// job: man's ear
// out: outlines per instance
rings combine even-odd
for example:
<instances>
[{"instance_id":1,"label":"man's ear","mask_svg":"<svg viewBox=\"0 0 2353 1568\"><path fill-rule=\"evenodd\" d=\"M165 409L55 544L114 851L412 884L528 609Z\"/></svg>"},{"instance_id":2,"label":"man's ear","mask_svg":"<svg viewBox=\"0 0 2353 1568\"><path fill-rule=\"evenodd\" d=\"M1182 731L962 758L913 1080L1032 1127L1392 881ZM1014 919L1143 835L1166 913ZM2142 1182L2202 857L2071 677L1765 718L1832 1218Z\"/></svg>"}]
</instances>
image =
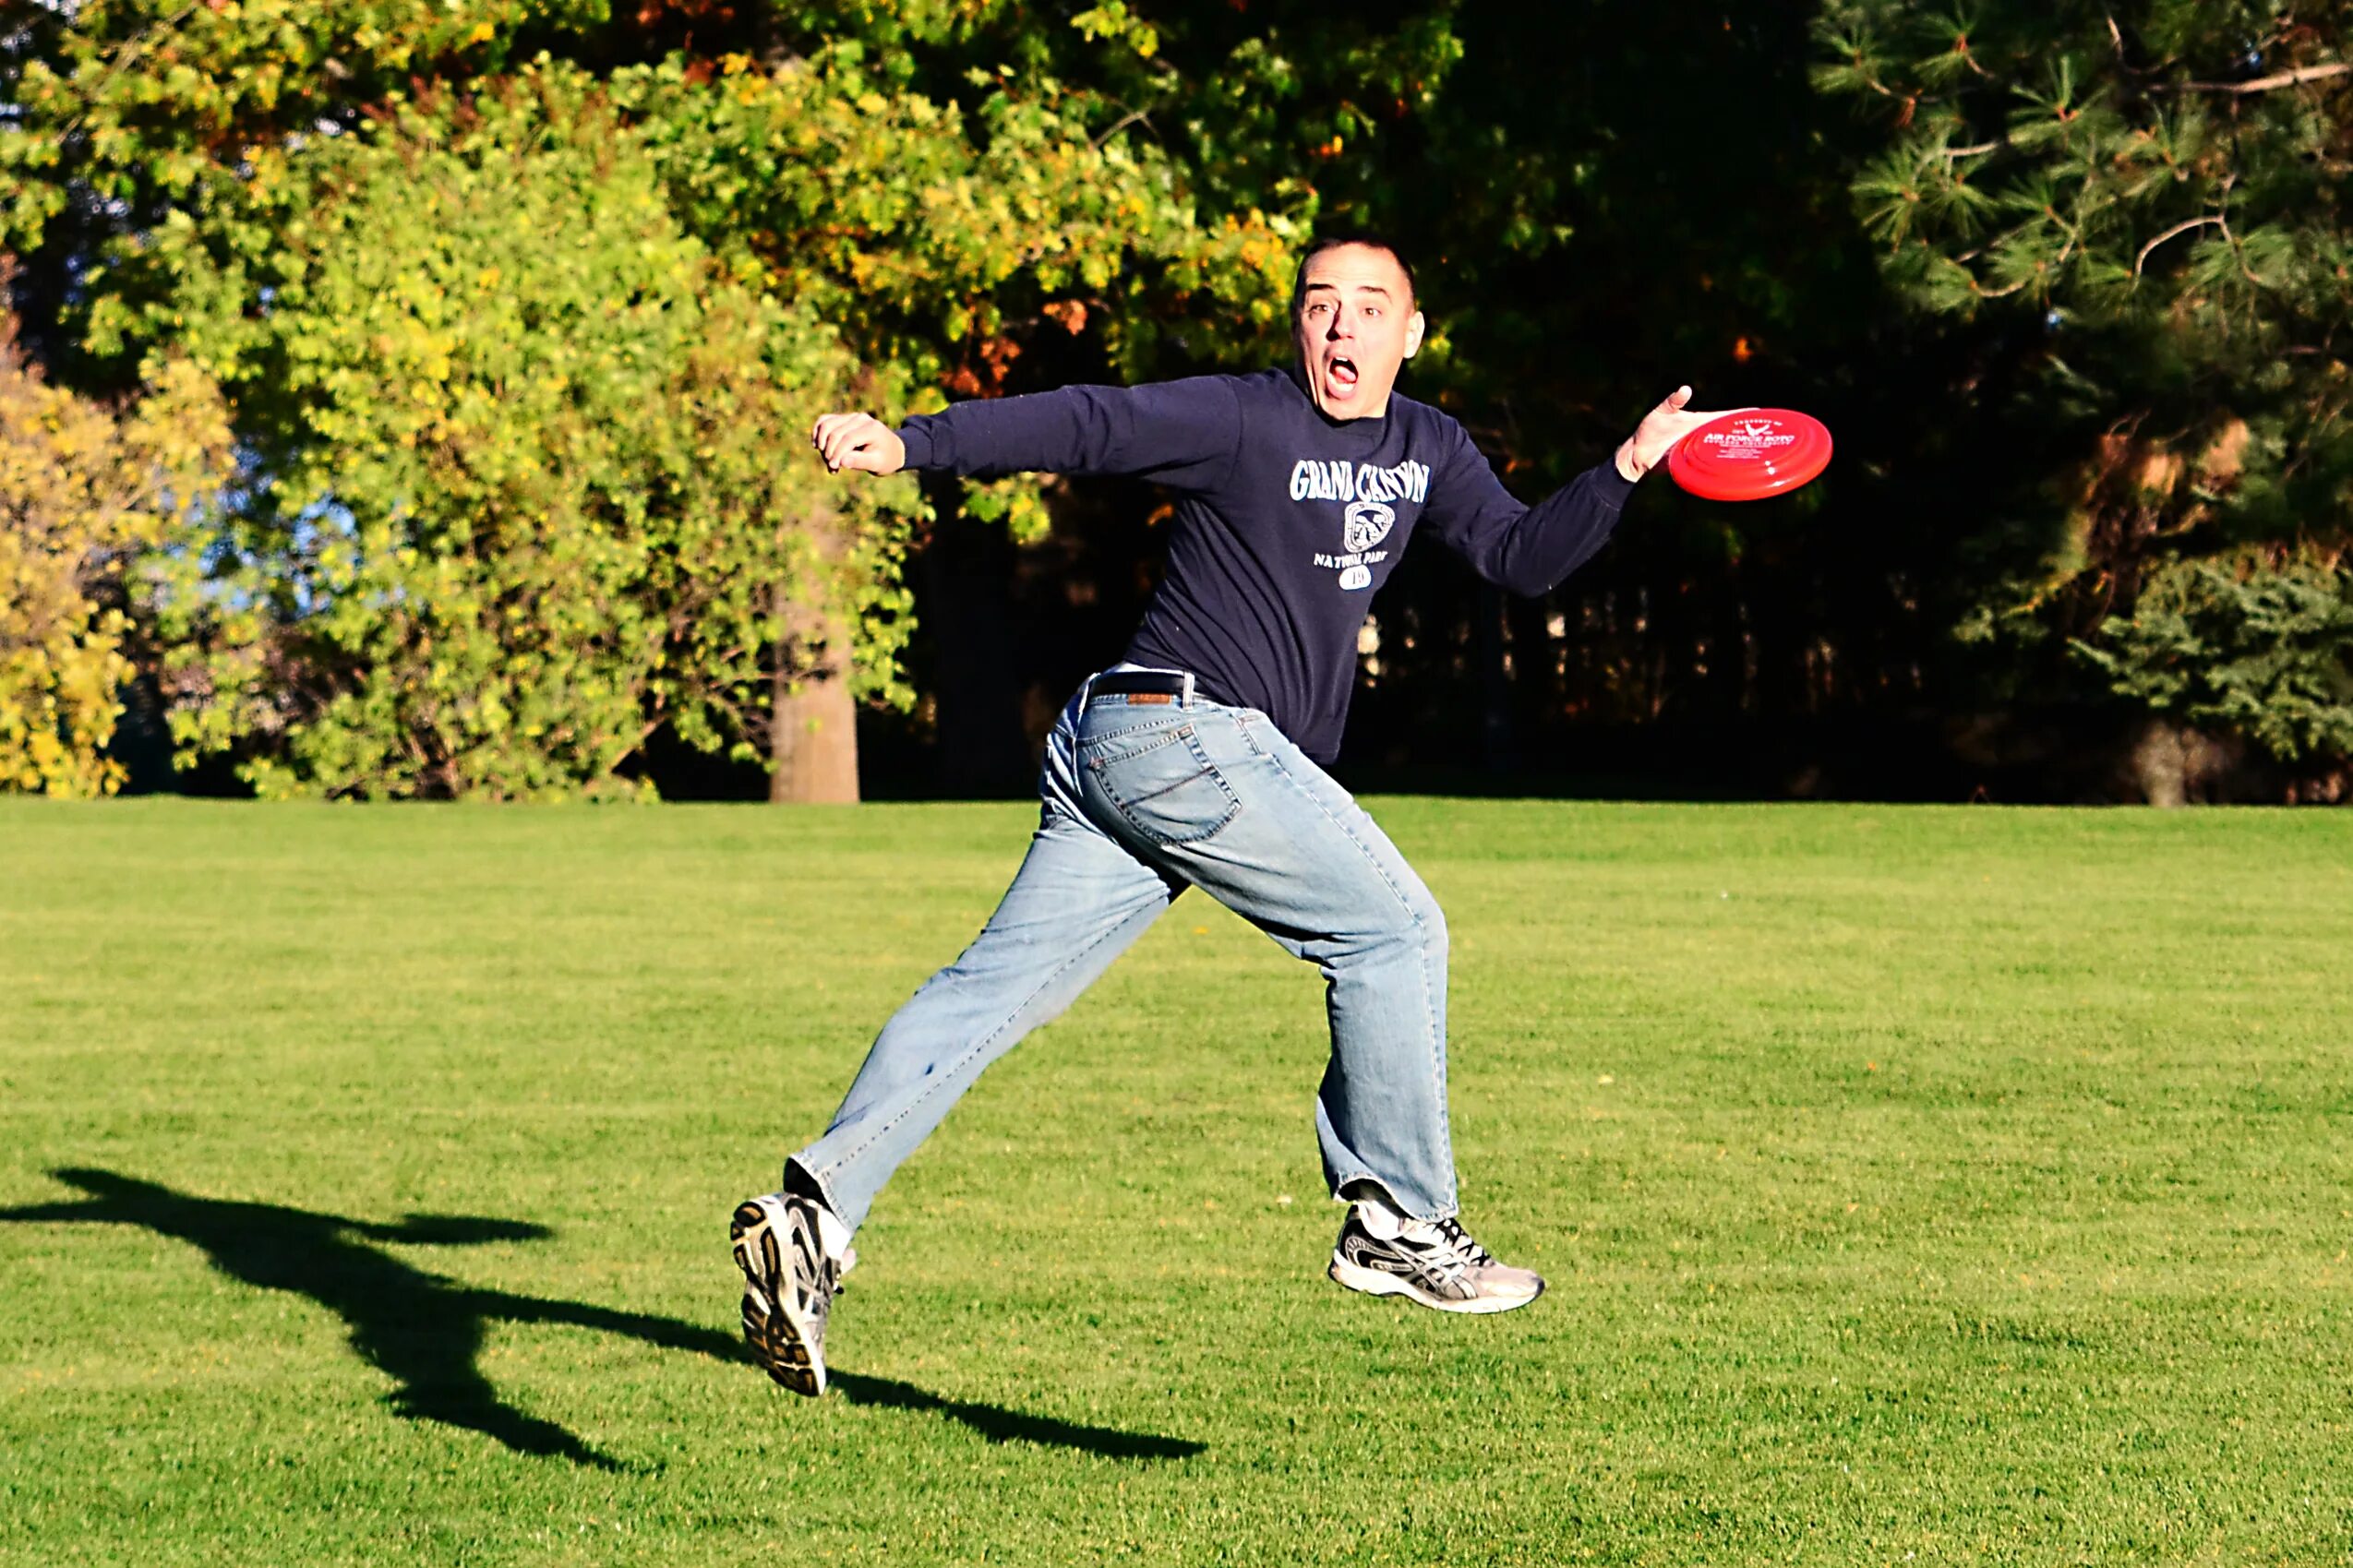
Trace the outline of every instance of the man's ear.
<instances>
[{"instance_id":1,"label":"man's ear","mask_svg":"<svg viewBox=\"0 0 2353 1568\"><path fill-rule=\"evenodd\" d=\"M1409 320L1403 357L1410 360L1416 354L1423 342L1426 325L1423 315L1418 308Z\"/></svg>"}]
</instances>

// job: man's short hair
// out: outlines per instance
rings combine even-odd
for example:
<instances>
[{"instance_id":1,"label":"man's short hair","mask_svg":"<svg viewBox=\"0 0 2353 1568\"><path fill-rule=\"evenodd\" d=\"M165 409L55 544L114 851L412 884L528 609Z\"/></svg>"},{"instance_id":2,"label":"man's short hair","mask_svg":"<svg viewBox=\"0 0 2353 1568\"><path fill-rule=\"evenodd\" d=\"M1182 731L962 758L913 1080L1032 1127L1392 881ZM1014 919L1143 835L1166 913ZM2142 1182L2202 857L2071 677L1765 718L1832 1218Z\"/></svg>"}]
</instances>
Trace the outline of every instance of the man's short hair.
<instances>
[{"instance_id":1,"label":"man's short hair","mask_svg":"<svg viewBox=\"0 0 2353 1568\"><path fill-rule=\"evenodd\" d=\"M1316 236L1301 255L1295 274L1291 305L1292 314L1296 315L1303 304L1307 266L1315 257L1328 251L1346 246L1357 245L1386 252L1395 261L1405 278L1408 290L1407 309L1414 308L1418 296L1418 287L1412 267L1398 245L1386 237L1371 231L1339 231Z\"/></svg>"}]
</instances>

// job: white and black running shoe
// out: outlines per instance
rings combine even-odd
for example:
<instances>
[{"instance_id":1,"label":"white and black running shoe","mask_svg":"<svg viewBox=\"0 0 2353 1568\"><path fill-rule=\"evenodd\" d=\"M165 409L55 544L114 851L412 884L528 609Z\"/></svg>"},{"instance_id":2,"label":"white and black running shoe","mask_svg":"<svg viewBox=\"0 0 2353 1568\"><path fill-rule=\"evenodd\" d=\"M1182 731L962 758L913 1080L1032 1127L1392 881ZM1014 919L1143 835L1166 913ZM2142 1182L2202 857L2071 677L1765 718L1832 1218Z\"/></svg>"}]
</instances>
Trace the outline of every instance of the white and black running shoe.
<instances>
[{"instance_id":1,"label":"white and black running shoe","mask_svg":"<svg viewBox=\"0 0 2353 1568\"><path fill-rule=\"evenodd\" d=\"M848 1263L830 1258L822 1245L817 1204L806 1197L775 1193L746 1200L733 1214L730 1229L734 1257L747 1282L741 1308L744 1336L756 1362L778 1383L809 1397L822 1394L826 1387L823 1339L831 1307Z\"/></svg>"},{"instance_id":2,"label":"white and black running shoe","mask_svg":"<svg viewBox=\"0 0 2353 1568\"><path fill-rule=\"evenodd\" d=\"M1435 1222L1406 1220L1397 1237L1383 1239L1365 1226L1362 1205L1352 1205L1338 1239L1328 1270L1331 1278L1349 1288L1375 1295L1404 1297L1428 1308L1450 1312L1490 1313L1512 1310L1533 1301L1544 1289L1546 1282L1535 1272L1499 1263L1451 1217Z\"/></svg>"}]
</instances>

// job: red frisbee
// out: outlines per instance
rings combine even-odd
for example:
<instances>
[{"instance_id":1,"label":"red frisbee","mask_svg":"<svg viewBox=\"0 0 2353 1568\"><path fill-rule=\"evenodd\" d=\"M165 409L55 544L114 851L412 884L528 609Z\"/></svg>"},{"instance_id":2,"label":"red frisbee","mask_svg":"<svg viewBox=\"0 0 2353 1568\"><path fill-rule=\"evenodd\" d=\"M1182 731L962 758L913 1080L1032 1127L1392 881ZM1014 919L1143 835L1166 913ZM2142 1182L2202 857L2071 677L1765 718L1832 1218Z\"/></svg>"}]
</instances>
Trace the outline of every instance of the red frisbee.
<instances>
[{"instance_id":1,"label":"red frisbee","mask_svg":"<svg viewBox=\"0 0 2353 1568\"><path fill-rule=\"evenodd\" d=\"M1695 429L1671 449L1666 461L1670 476L1684 489L1706 498L1725 501L1747 501L1775 496L1805 485L1824 471L1832 454L1832 440L1825 425L1809 415L1787 409L1752 409L1724 414Z\"/></svg>"}]
</instances>

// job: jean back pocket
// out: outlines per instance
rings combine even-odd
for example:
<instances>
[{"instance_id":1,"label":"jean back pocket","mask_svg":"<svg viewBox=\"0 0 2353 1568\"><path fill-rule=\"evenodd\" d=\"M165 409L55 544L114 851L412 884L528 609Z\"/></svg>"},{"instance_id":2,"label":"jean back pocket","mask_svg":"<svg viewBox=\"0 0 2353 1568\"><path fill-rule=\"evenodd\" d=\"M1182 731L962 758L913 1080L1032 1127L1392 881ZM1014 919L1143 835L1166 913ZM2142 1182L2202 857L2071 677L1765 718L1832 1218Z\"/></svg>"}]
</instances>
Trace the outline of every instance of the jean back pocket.
<instances>
[{"instance_id":1,"label":"jean back pocket","mask_svg":"<svg viewBox=\"0 0 2353 1568\"><path fill-rule=\"evenodd\" d=\"M1107 736L1085 754L1084 764L1090 779L1120 817L1133 831L1154 843L1172 845L1202 843L1224 829L1243 809L1237 794L1209 759L1193 724Z\"/></svg>"}]
</instances>

